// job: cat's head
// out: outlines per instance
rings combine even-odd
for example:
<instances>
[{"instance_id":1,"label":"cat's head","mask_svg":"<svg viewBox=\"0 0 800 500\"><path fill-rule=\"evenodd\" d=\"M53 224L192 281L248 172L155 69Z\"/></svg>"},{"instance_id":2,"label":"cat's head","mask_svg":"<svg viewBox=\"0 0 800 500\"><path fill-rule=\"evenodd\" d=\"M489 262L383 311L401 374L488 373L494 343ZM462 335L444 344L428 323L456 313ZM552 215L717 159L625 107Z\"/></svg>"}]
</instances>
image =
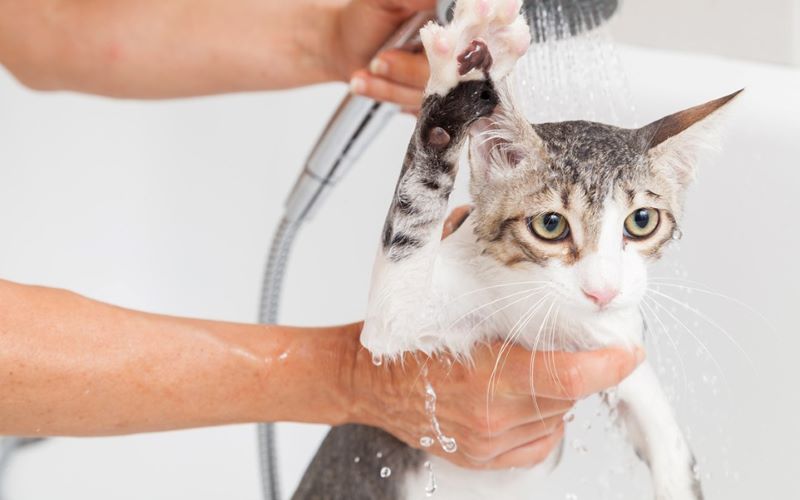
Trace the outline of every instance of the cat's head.
<instances>
[{"instance_id":1,"label":"cat's head","mask_svg":"<svg viewBox=\"0 0 800 500\"><path fill-rule=\"evenodd\" d=\"M471 190L475 208L471 218L484 252L498 260L502 265L535 272L536 278L551 283L560 303L575 311L589 314L637 306L646 288L646 264L660 256L665 246L679 231L684 194L693 177L699 150L713 138L713 126L723 109L739 92L665 117L640 129L625 129L597 123L578 121L530 125L516 113L503 111L514 107L509 103L501 103L492 118L483 118L473 126L470 144Z\"/></svg>"}]
</instances>

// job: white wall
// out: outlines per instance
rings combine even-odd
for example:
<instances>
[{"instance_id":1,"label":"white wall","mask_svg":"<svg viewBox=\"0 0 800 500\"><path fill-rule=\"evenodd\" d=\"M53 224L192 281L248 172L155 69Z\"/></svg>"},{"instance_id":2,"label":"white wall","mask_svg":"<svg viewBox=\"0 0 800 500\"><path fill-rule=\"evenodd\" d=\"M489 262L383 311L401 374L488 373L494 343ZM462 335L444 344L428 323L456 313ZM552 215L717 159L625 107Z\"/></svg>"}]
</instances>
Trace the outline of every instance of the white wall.
<instances>
[{"instance_id":1,"label":"white wall","mask_svg":"<svg viewBox=\"0 0 800 500\"><path fill-rule=\"evenodd\" d=\"M344 89L336 85L294 91L151 103L123 102L66 94L41 95L27 91L0 72L0 277L19 281L65 287L116 304L159 312L241 321L254 319L264 256L283 201L306 154ZM719 373L715 364L697 353L698 343L674 329L692 385L665 374L668 384L682 395L677 404L699 454L711 499L796 498L796 451L800 438L797 422L800 365L794 361L800 342L796 319L798 235L795 229L800 127L800 71L710 58L628 48L621 52L641 122L747 85L748 90L730 116L731 125L723 154L705 169L692 193L681 251L670 253L696 280L747 303L770 319L773 330L740 305L696 293L688 298L721 323L742 346L754 367L717 330L702 322L690 326L714 354L722 370L718 386L701 380ZM114 438L54 440L21 456L11 469L10 499L258 499L253 427L231 427ZM399 116L340 185L327 206L302 232L289 272L283 317L287 323L328 324L358 319L363 311L372 255L412 123ZM566 487L581 491L579 498L596 498L597 481L609 480L616 486L629 484L626 474L605 476L610 463L627 463L594 437L590 455L578 456L568 450L567 462L553 481L554 498L563 498ZM291 489L325 429L316 426L280 425L282 480ZM589 402L569 437L581 436L592 417ZM670 347L661 337L658 352L670 357ZM626 499L640 500L643 496L628 492ZM640 484L644 477L640 468L634 468Z\"/></svg>"},{"instance_id":2,"label":"white wall","mask_svg":"<svg viewBox=\"0 0 800 500\"><path fill-rule=\"evenodd\" d=\"M667 49L676 49L710 53L767 62L800 65L800 0L622 0L620 11L612 23L612 30L619 41Z\"/></svg>"}]
</instances>

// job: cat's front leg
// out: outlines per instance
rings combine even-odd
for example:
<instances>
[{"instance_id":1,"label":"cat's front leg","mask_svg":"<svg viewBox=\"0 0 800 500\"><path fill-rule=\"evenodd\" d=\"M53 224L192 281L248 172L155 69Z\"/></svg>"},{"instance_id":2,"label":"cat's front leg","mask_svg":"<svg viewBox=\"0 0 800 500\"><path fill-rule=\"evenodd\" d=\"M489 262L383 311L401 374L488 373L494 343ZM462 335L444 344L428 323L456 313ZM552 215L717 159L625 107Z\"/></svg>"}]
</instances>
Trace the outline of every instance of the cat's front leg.
<instances>
[{"instance_id":1,"label":"cat's front leg","mask_svg":"<svg viewBox=\"0 0 800 500\"><path fill-rule=\"evenodd\" d=\"M702 500L703 496L700 483L696 476L695 469L696 462L689 446L678 424L671 406L650 364L646 362L641 365L617 387L617 408L621 422L626 428L629 438L637 454L650 467L656 500Z\"/></svg>"},{"instance_id":2,"label":"cat's front leg","mask_svg":"<svg viewBox=\"0 0 800 500\"><path fill-rule=\"evenodd\" d=\"M437 300L433 272L438 253L440 236L450 194L454 184L459 156L470 126L478 119L492 114L499 101L495 85L504 78L527 47L530 35L527 25L519 14L520 0L499 0L493 3L482 0L460 0L452 22L447 28L430 22L420 33L431 68L431 75L418 122L409 146L383 231L382 244L373 272L367 316L361 338L363 344L375 355L395 356L405 351L432 351L438 348L436 334L440 304Z\"/></svg>"}]
</instances>

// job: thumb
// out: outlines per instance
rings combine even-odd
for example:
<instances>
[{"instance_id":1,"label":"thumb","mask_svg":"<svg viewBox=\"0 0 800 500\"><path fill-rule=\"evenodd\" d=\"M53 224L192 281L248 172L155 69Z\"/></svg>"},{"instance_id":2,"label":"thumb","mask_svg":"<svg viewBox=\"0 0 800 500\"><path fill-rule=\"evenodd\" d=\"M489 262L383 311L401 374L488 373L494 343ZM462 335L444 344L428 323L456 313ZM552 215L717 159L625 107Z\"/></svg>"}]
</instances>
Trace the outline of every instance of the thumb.
<instances>
[{"instance_id":1,"label":"thumb","mask_svg":"<svg viewBox=\"0 0 800 500\"><path fill-rule=\"evenodd\" d=\"M424 10L434 9L436 5L436 0L360 0L365 3L391 14L395 14L401 18L408 17L409 14Z\"/></svg>"}]
</instances>

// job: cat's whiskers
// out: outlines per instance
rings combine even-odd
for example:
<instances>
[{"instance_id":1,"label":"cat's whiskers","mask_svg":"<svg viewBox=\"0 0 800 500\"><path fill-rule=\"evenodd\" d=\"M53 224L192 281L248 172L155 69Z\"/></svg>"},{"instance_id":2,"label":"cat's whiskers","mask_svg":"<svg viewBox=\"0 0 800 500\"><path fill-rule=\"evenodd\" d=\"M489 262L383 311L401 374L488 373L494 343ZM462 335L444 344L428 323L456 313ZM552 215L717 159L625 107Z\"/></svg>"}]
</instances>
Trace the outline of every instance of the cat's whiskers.
<instances>
[{"instance_id":1,"label":"cat's whiskers","mask_svg":"<svg viewBox=\"0 0 800 500\"><path fill-rule=\"evenodd\" d=\"M553 300L550 305L543 322L539 329L535 338L531 354L531 360L529 370L529 384L531 391L532 400L536 411L539 416L540 422L544 424L544 419L541 412L536 395L535 380L534 381L535 369L536 353L539 347L539 342L542 335L544 324L549 316L557 297L553 296Z\"/></svg>"},{"instance_id":2,"label":"cat's whiskers","mask_svg":"<svg viewBox=\"0 0 800 500\"><path fill-rule=\"evenodd\" d=\"M504 338L495 360L495 364L489 381L489 389L487 393L493 396L492 392L496 385L496 377L499 376L499 366L503 355L518 336L536 312L540 304L549 296L546 294L533 304L529 306L527 310L520 316Z\"/></svg>"},{"instance_id":3,"label":"cat's whiskers","mask_svg":"<svg viewBox=\"0 0 800 500\"><path fill-rule=\"evenodd\" d=\"M660 317L652 306L643 299L639 308L644 312L643 306L649 310L651 314L659 324L664 334L667 338L673 349L680 366L685 389L688 391L689 385L689 379L687 373L686 368L682 354L674 338L670 334L666 325L661 319ZM653 329L654 338L657 338L657 332Z\"/></svg>"},{"instance_id":4,"label":"cat's whiskers","mask_svg":"<svg viewBox=\"0 0 800 500\"><path fill-rule=\"evenodd\" d=\"M660 296L674 304L680 306L686 310L694 314L706 322L721 333L745 358L754 372L758 372L756 366L752 359L746 351L741 345L729 332L715 321L697 309L684 302L679 300L672 296L661 291L649 288L648 291Z\"/></svg>"},{"instance_id":5,"label":"cat's whiskers","mask_svg":"<svg viewBox=\"0 0 800 500\"><path fill-rule=\"evenodd\" d=\"M550 367L548 371L562 390L566 389L562 383L561 383L557 367L555 346L556 348L556 330L559 311L561 306L559 305L556 309L551 321L550 334L550 341L549 339L548 344L550 363Z\"/></svg>"},{"instance_id":6,"label":"cat's whiskers","mask_svg":"<svg viewBox=\"0 0 800 500\"><path fill-rule=\"evenodd\" d=\"M500 362L504 352L521 334L528 324L530 322L542 303L549 296L545 295L531 308L524 314L520 318L506 337L498 354L493 372L497 372L498 376L504 367L508 356ZM520 319L524 321L521 325L519 323ZM500 364L498 369L498 362Z\"/></svg>"},{"instance_id":7,"label":"cat's whiskers","mask_svg":"<svg viewBox=\"0 0 800 500\"><path fill-rule=\"evenodd\" d=\"M518 320L501 346L501 349L496 357L495 364L492 371L487 388L486 405L486 410L487 422L490 422L490 404L494 397L497 381L504 365L505 361L501 362L503 354L506 348L511 345L526 327L540 309L546 300L552 296L548 293L531 306Z\"/></svg>"},{"instance_id":8,"label":"cat's whiskers","mask_svg":"<svg viewBox=\"0 0 800 500\"><path fill-rule=\"evenodd\" d=\"M474 294L497 288L513 286L528 285L550 285L552 282L540 280L521 280L523 281L508 282L500 283L474 289L463 293L449 300L445 303L444 307L448 307L453 303Z\"/></svg>"},{"instance_id":9,"label":"cat's whiskers","mask_svg":"<svg viewBox=\"0 0 800 500\"><path fill-rule=\"evenodd\" d=\"M730 390L730 386L727 380L727 377L718 361L710 351L705 343L682 321L671 311L657 300L656 297L649 296L645 296L644 299L649 300L656 306L666 313L692 337L697 342L700 347L707 355L716 368L722 379L729 392Z\"/></svg>"},{"instance_id":10,"label":"cat's whiskers","mask_svg":"<svg viewBox=\"0 0 800 500\"><path fill-rule=\"evenodd\" d=\"M540 287L519 291L500 297L478 306L464 313L456 319L451 322L446 328L451 329L454 327L460 322L479 311L496 303L516 296L531 293L535 293L547 287L545 286L540 286ZM494 311L494 315L499 311ZM512 302L513 306L516 302Z\"/></svg>"},{"instance_id":11,"label":"cat's whiskers","mask_svg":"<svg viewBox=\"0 0 800 500\"><path fill-rule=\"evenodd\" d=\"M739 299L720 292L709 287L703 283L697 281L680 278L662 277L652 277L648 279L653 284L659 286L664 286L683 289L690 292L696 292L720 298L729 301L746 309L763 321L772 331L776 331L775 327L770 320L754 307Z\"/></svg>"}]
</instances>

